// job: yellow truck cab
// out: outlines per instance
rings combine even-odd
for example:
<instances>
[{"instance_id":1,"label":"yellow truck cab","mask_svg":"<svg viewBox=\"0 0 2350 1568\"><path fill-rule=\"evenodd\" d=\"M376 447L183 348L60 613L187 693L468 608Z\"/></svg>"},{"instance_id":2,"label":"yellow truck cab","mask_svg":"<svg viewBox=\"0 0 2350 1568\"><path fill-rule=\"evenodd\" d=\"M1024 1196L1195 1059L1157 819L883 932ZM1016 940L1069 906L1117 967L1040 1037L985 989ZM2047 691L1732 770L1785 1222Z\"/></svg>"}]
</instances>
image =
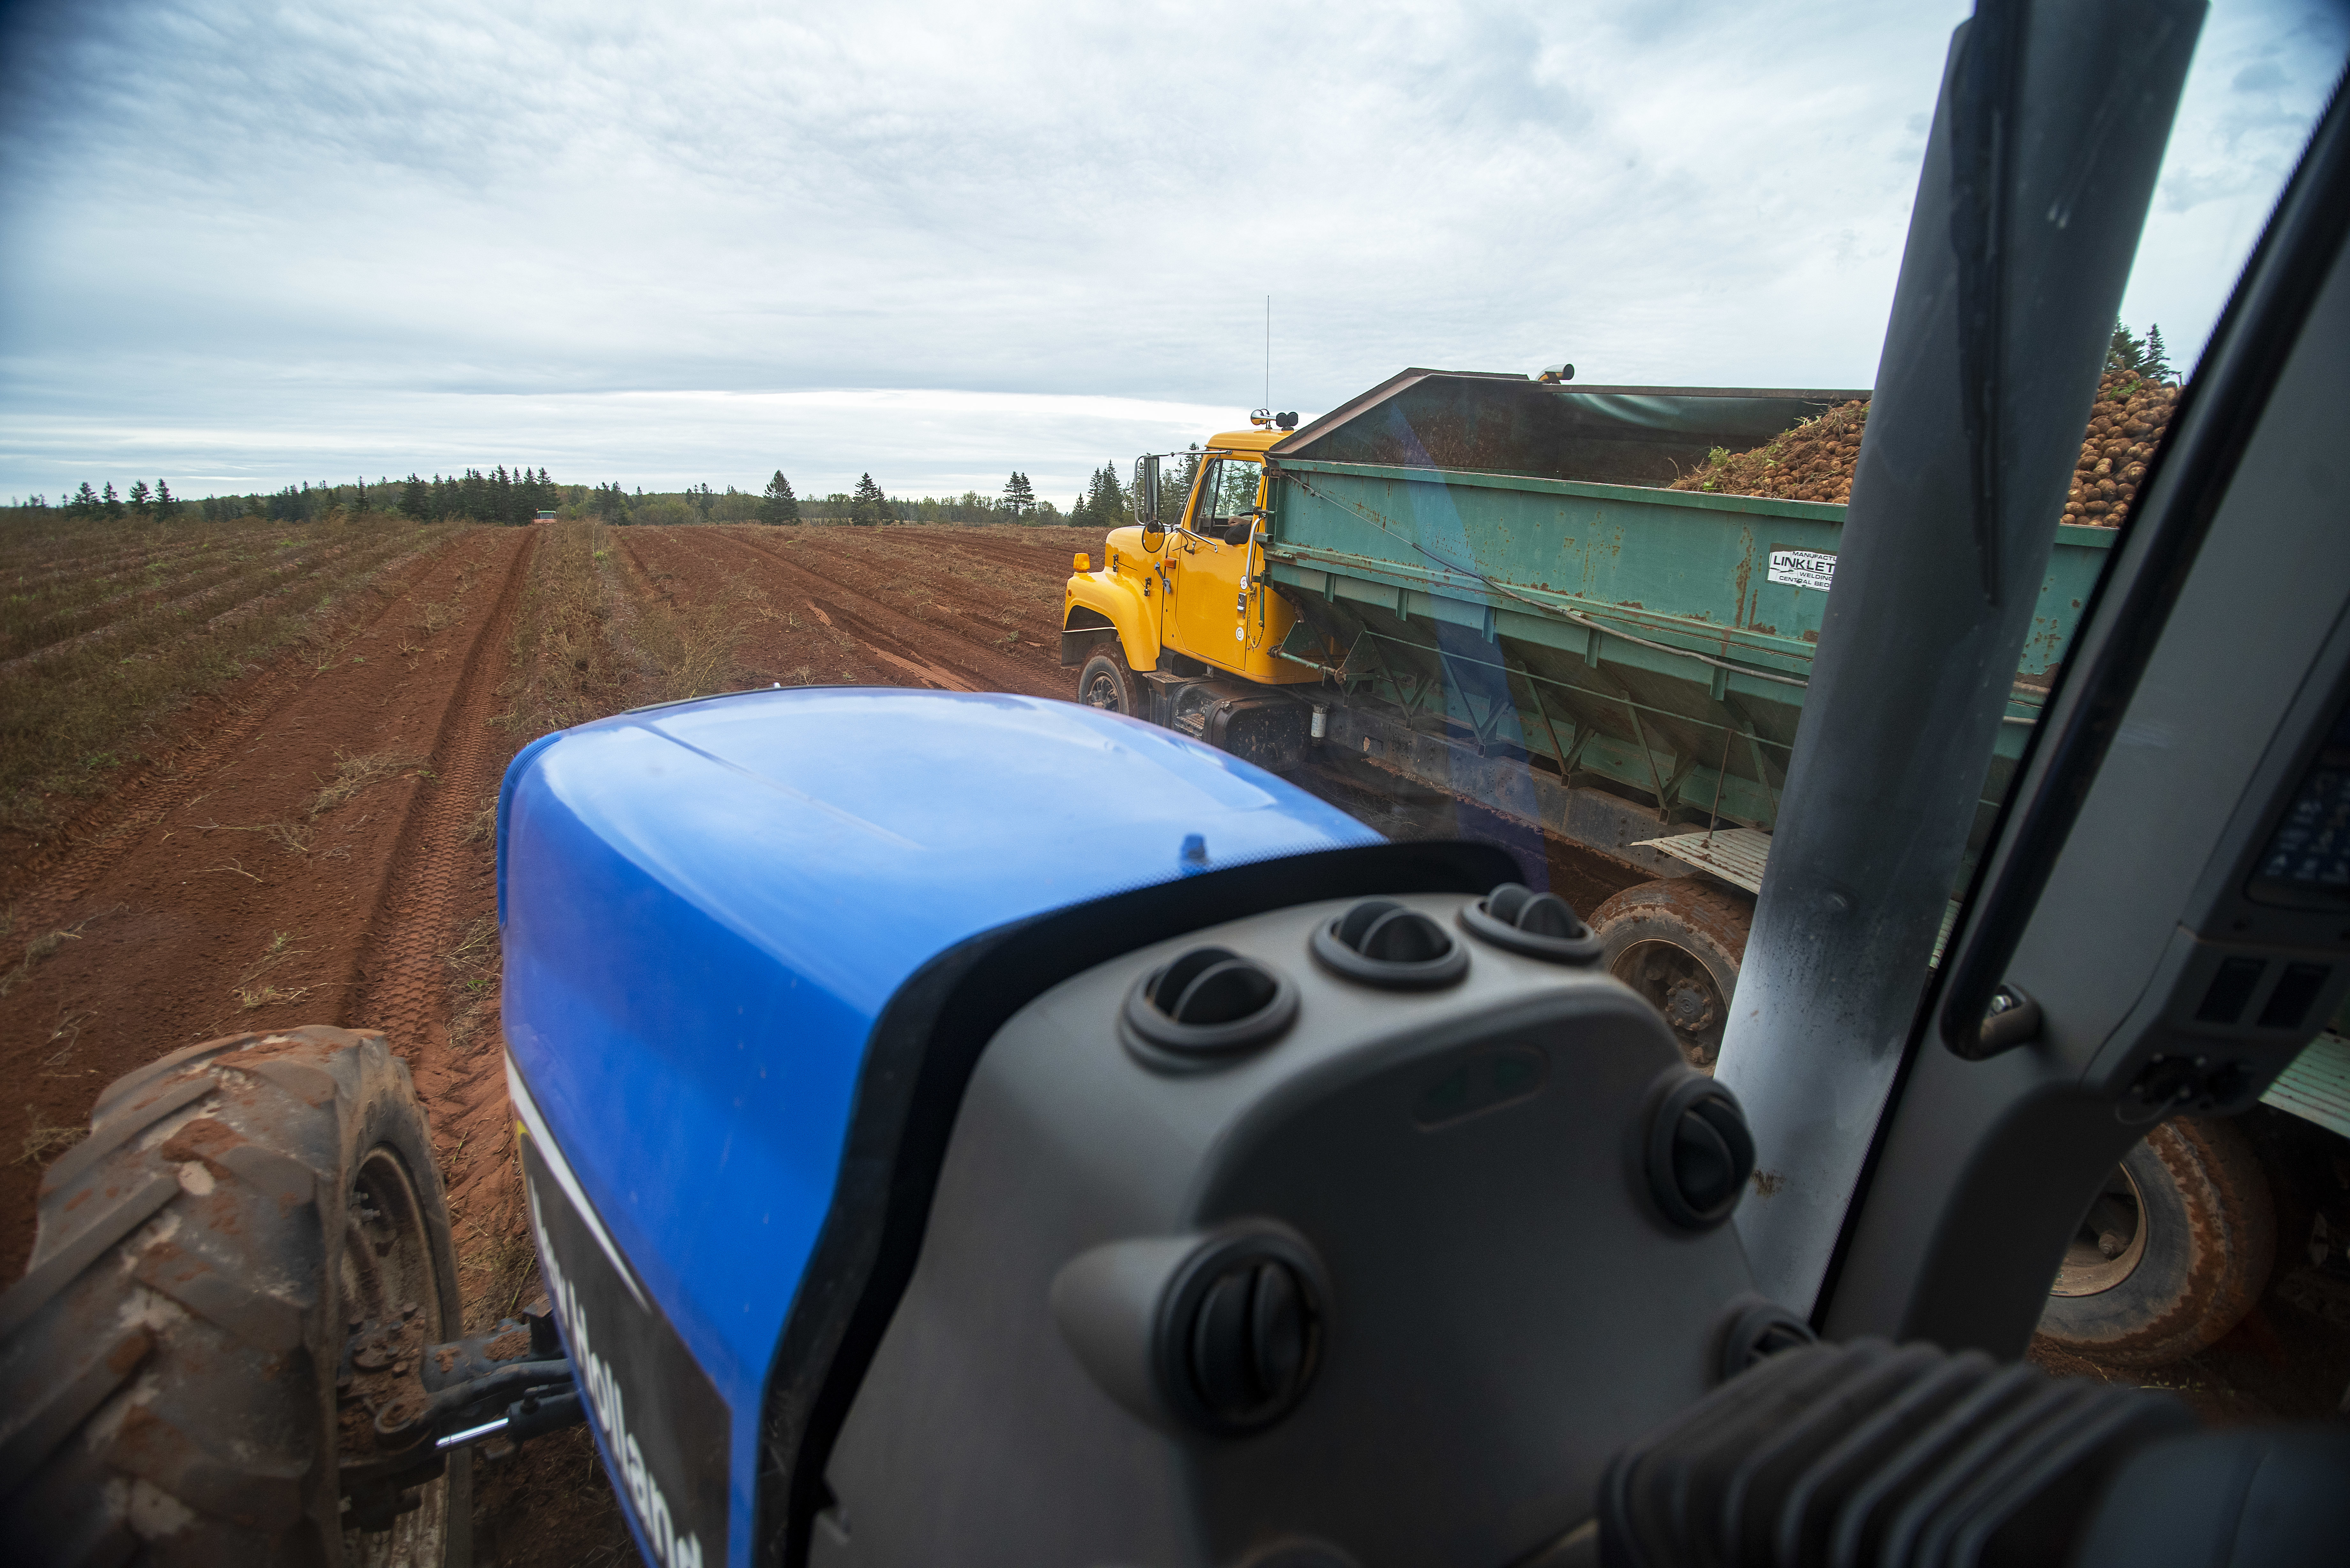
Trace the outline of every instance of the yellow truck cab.
<instances>
[{"instance_id":1,"label":"yellow truck cab","mask_svg":"<svg viewBox=\"0 0 2350 1568\"><path fill-rule=\"evenodd\" d=\"M1265 581L1264 545L1270 529L1264 454L1291 432L1287 429L1260 428L1215 435L1201 454L1189 493L1160 506L1137 502L1146 524L1110 531L1100 566L1080 554L1065 588L1061 663L1078 670L1078 701L1178 729L1269 767L1295 765L1322 712L1263 688L1319 682L1321 670L1276 653L1291 632L1295 612Z\"/></svg>"}]
</instances>

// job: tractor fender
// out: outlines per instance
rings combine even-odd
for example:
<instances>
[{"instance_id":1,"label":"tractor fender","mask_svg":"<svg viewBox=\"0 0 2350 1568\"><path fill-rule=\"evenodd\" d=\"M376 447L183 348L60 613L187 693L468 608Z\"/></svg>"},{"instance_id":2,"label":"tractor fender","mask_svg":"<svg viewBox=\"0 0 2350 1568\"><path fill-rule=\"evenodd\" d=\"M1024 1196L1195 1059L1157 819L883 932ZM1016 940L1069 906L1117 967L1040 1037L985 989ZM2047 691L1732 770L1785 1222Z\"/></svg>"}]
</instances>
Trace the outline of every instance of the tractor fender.
<instances>
[{"instance_id":1,"label":"tractor fender","mask_svg":"<svg viewBox=\"0 0 2350 1568\"><path fill-rule=\"evenodd\" d=\"M1082 664L1104 638L1098 635L1102 630L1114 630L1130 669L1148 670L1157 667L1161 645L1149 604L1137 586L1107 571L1073 574L1066 587L1062 653L1063 665Z\"/></svg>"}]
</instances>

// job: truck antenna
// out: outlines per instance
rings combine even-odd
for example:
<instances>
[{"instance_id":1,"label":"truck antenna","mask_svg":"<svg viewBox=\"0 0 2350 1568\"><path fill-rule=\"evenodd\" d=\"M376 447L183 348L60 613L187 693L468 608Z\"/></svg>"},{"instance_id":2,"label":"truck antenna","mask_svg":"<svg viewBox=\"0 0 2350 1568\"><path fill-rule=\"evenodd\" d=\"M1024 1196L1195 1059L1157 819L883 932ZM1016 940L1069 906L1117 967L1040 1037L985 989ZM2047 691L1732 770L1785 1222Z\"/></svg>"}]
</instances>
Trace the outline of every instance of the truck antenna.
<instances>
[{"instance_id":1,"label":"truck antenna","mask_svg":"<svg viewBox=\"0 0 2350 1568\"><path fill-rule=\"evenodd\" d=\"M1269 391L1270 380L1270 335L1271 295L1265 296L1265 348L1264 400L1262 406L1269 410L1271 405Z\"/></svg>"}]
</instances>

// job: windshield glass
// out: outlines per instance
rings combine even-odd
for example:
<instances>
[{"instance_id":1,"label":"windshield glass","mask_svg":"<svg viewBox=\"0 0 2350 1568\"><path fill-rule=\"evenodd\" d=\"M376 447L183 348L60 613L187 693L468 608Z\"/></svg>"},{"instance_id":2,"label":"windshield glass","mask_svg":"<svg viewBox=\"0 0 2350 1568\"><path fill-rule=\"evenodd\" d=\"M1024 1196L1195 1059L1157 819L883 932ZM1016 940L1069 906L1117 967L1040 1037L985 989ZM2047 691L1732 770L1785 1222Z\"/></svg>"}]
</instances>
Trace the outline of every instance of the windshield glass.
<instances>
[{"instance_id":1,"label":"windshield glass","mask_svg":"<svg viewBox=\"0 0 2350 1568\"><path fill-rule=\"evenodd\" d=\"M1222 456L1203 463L1191 523L1196 531L1220 533L1237 522L1244 531L1251 520L1243 514L1256 508L1263 469L1261 463Z\"/></svg>"},{"instance_id":2,"label":"windshield glass","mask_svg":"<svg viewBox=\"0 0 2350 1568\"><path fill-rule=\"evenodd\" d=\"M1885 360L1913 226L1947 260L1954 215L1920 205L1963 0L1922 4L1187 6L1184 26L1074 26L1051 8L978 7L392 7L308 0L295 25L258 0L0 5L0 1037L14 1118L0 1164L0 1280L34 1258L44 1189L113 1083L203 1041L324 1023L387 1033L432 1112L471 1328L500 1321L538 1290L506 1106L500 778L538 740L642 707L745 691L912 689L1125 737L1351 831L1299 791L1393 839L1463 837L1505 847L1526 884L1561 896L1699 1074L1723 1063L1768 867L1788 866L1799 760L1834 680L1832 631L1868 607L1853 542L1866 527L1976 539L1974 515L1866 509L1871 474L1925 474L1949 496L2029 466L2033 561L2014 584L1953 570L1950 600L2021 606L2016 644L1959 681L1922 657L1882 705L1887 736L1953 685L1989 695L1960 778L1839 801L1851 818L1943 827L1901 968L1924 985L2076 659L2075 638L2157 494L2210 339L2350 50L2336 0L2214 0L2199 31L2139 27L2096 47L2125 108L2155 54L2186 67L2175 120L2112 143L2151 183L2119 295L2073 313L2064 407L1932 466L1887 444L1899 388L2028 389L2053 372L2038 341L1984 376L1981 297L1932 356ZM2326 1414L2350 1360L2350 1145L2271 1138L2309 1179L2279 1178L2276 1289L2239 1254L2224 1293L2286 1347L2258 1398L2282 1414ZM2114 1175L2069 1241L2062 1289L2106 1306L2147 1250L2145 1167ZM1003 755L948 758L911 722L879 748L875 778L947 792ZM1109 814L1057 776L1033 791L1035 819L1125 866ZM610 1516L547 1560L625 1560ZM1137 886L1226 864L1196 847L1130 869ZM1157 505L1134 494L1138 452L1159 460ZM583 915L582 941L635 940Z\"/></svg>"}]
</instances>

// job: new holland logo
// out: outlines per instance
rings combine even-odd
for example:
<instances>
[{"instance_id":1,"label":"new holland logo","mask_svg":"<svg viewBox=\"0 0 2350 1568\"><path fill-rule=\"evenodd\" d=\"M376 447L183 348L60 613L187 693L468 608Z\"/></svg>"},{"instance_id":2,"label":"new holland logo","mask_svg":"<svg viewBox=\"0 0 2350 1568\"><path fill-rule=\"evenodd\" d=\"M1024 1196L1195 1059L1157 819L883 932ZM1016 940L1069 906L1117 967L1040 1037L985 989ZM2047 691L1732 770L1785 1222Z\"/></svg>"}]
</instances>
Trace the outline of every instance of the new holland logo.
<instances>
[{"instance_id":1,"label":"new holland logo","mask_svg":"<svg viewBox=\"0 0 2350 1568\"><path fill-rule=\"evenodd\" d=\"M536 1189L531 1185L525 1190L545 1277L595 1418L619 1462L628 1493L660 1568L703 1568L703 1551L698 1536L681 1530L666 1492L647 1465L638 1438L629 1430L624 1395L608 1363L594 1350L592 1324L577 1292L562 1267L559 1251L546 1231Z\"/></svg>"},{"instance_id":2,"label":"new holland logo","mask_svg":"<svg viewBox=\"0 0 2350 1568\"><path fill-rule=\"evenodd\" d=\"M714 1385L636 1273L550 1136L537 1106L509 1060L509 1089L525 1133L519 1141L530 1222L551 1299L597 1433L655 1568L707 1568L728 1561L731 1413Z\"/></svg>"}]
</instances>

